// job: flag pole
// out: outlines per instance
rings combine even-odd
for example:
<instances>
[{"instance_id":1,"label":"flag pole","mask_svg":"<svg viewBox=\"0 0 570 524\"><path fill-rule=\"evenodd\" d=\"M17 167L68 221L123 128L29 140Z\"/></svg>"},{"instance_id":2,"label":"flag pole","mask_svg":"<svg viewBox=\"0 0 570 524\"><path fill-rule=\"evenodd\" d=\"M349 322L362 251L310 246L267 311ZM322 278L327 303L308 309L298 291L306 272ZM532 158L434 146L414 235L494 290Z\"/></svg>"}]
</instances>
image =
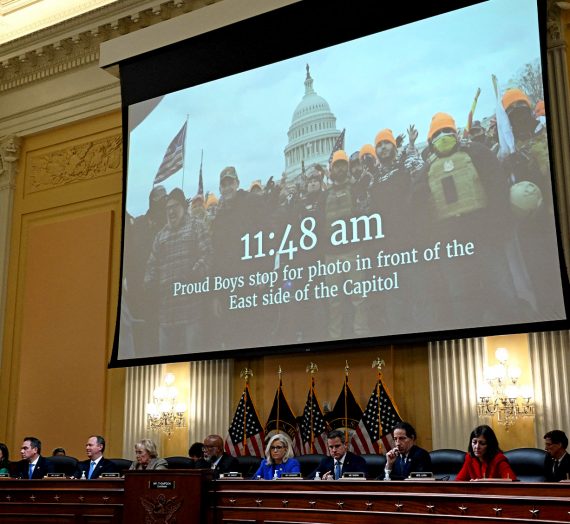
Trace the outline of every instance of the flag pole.
<instances>
[{"instance_id":1,"label":"flag pole","mask_svg":"<svg viewBox=\"0 0 570 524\"><path fill-rule=\"evenodd\" d=\"M280 417L280 401L282 389L282 369L279 363L278 369L279 385L278 390L277 413L276 422L277 434L279 433Z\"/></svg>"},{"instance_id":2,"label":"flag pole","mask_svg":"<svg viewBox=\"0 0 570 524\"><path fill-rule=\"evenodd\" d=\"M478 88L475 95L468 117L467 123L464 130L463 137L467 138L472 125L473 119L474 114L477 103L479 97L481 92L481 88Z\"/></svg>"},{"instance_id":3,"label":"flag pole","mask_svg":"<svg viewBox=\"0 0 570 524\"><path fill-rule=\"evenodd\" d=\"M246 396L244 404L243 425L243 438L242 443L243 445L242 456L245 456L245 453L247 441L247 403L249 392L249 377L253 376L253 371L246 367L240 373L240 378L244 378L245 382L245 394Z\"/></svg>"},{"instance_id":4,"label":"flag pole","mask_svg":"<svg viewBox=\"0 0 570 524\"><path fill-rule=\"evenodd\" d=\"M183 149L182 168L182 177L181 188L183 192L184 190L184 181L185 169L186 165L185 160L186 145L187 137L188 133L187 132L188 126L187 126L189 118L189 114L187 114L186 121L186 129L184 145Z\"/></svg>"},{"instance_id":5,"label":"flag pole","mask_svg":"<svg viewBox=\"0 0 570 524\"><path fill-rule=\"evenodd\" d=\"M381 372L382 368L385 364L384 360L380 359L378 356L372 364L372 368L377 368L377 374L376 393L378 400L378 425L379 435L383 434L382 433L381 414L380 389L380 383L382 374Z\"/></svg>"},{"instance_id":6,"label":"flag pole","mask_svg":"<svg viewBox=\"0 0 570 524\"><path fill-rule=\"evenodd\" d=\"M310 399L310 450L314 455L314 418L313 414L314 402L314 375L318 370L317 364L310 362L306 369L306 373L310 373L310 393L309 391Z\"/></svg>"},{"instance_id":7,"label":"flag pole","mask_svg":"<svg viewBox=\"0 0 570 524\"><path fill-rule=\"evenodd\" d=\"M348 361L346 359L345 364L345 371L344 394L344 417L345 437L345 441L348 445L349 438L348 425L348 412L347 397L349 369Z\"/></svg>"}]
</instances>

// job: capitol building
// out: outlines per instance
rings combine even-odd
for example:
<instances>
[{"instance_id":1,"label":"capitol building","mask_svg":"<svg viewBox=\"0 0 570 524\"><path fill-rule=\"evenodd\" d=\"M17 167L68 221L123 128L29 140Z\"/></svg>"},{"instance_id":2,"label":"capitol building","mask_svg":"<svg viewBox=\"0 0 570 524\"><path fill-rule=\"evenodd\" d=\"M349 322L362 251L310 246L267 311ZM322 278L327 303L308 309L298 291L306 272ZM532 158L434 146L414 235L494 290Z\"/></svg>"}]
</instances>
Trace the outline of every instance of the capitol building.
<instances>
[{"instance_id":1,"label":"capitol building","mask_svg":"<svg viewBox=\"0 0 570 524\"><path fill-rule=\"evenodd\" d=\"M305 94L293 113L291 124L288 131L288 143L284 150L285 158L285 176L288 181L292 181L301 174L304 165L306 169L313 164L318 163L327 168L332 149L341 133L336 127L336 117L332 112L327 101L316 93L313 87L313 80L310 74L309 65L306 65Z\"/></svg>"}]
</instances>

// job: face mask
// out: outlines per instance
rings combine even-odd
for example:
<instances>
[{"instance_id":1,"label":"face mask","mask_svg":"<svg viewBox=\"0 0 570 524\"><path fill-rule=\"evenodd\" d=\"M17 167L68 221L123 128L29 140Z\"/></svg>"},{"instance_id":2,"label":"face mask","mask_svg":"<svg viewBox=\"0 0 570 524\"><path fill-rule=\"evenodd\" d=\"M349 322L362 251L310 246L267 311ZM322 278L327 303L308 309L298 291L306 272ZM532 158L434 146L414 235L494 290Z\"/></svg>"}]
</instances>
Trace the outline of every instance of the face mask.
<instances>
[{"instance_id":1,"label":"face mask","mask_svg":"<svg viewBox=\"0 0 570 524\"><path fill-rule=\"evenodd\" d=\"M449 153L453 150L457 143L457 139L455 135L442 134L435 139L432 143L432 145L436 152L444 155Z\"/></svg>"}]
</instances>

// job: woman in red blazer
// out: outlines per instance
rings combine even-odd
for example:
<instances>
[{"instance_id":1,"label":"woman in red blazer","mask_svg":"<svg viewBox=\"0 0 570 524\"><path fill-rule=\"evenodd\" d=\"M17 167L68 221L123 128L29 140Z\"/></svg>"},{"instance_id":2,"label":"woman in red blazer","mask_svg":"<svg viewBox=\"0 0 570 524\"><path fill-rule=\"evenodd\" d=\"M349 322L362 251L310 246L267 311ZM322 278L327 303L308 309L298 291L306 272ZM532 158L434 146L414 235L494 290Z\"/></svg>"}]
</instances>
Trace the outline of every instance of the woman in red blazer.
<instances>
[{"instance_id":1,"label":"woman in red blazer","mask_svg":"<svg viewBox=\"0 0 570 524\"><path fill-rule=\"evenodd\" d=\"M475 428L470 435L469 448L462 468L455 480L460 481L487 479L495 478L516 480L516 476L510 466L506 457L499 448L498 440L492 428L486 425L482 425Z\"/></svg>"}]
</instances>

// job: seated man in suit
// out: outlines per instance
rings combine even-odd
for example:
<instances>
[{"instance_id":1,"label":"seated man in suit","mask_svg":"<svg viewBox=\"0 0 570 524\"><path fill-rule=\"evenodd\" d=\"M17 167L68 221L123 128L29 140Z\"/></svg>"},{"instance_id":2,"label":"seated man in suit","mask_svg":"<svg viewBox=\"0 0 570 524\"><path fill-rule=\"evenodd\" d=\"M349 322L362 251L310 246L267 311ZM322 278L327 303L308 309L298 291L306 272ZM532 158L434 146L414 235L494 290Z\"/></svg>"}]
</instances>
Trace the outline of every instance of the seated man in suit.
<instances>
[{"instance_id":1,"label":"seated man in suit","mask_svg":"<svg viewBox=\"0 0 570 524\"><path fill-rule=\"evenodd\" d=\"M52 466L45 458L41 456L41 441L35 437L24 437L20 452L21 454L22 460L18 463L16 471L16 478L27 479L41 479L48 473L54 472Z\"/></svg>"},{"instance_id":2,"label":"seated man in suit","mask_svg":"<svg viewBox=\"0 0 570 524\"><path fill-rule=\"evenodd\" d=\"M323 457L318 467L309 475L308 479L314 479L318 471L321 480L337 480L341 478L343 474L348 472L357 473L363 472L366 476L367 468L366 461L360 456L348 451L348 446L345 439L345 433L341 430L333 430L327 436L327 445L329 450L330 456Z\"/></svg>"},{"instance_id":3,"label":"seated man in suit","mask_svg":"<svg viewBox=\"0 0 570 524\"><path fill-rule=\"evenodd\" d=\"M558 482L564 480L570 480L570 456L567 452L568 438L564 432L560 430L553 430L548 432L544 435L546 456L545 460L544 471L547 482Z\"/></svg>"},{"instance_id":4,"label":"seated man in suit","mask_svg":"<svg viewBox=\"0 0 570 524\"><path fill-rule=\"evenodd\" d=\"M392 434L396 446L386 453L386 461L385 472L389 475L392 480L402 480L409 477L411 472L431 472L432 468L431 459L429 453L425 450L415 445L417 435L415 430L412 425L407 422L399 422L394 426Z\"/></svg>"},{"instance_id":5,"label":"seated man in suit","mask_svg":"<svg viewBox=\"0 0 570 524\"><path fill-rule=\"evenodd\" d=\"M82 461L78 463L78 467L73 477L82 478L84 473L85 479L97 479L103 473L118 473L119 471L116 465L110 460L104 458L103 455L105 448L105 440L102 436L94 435L89 437L85 447L88 460Z\"/></svg>"},{"instance_id":6,"label":"seated man in suit","mask_svg":"<svg viewBox=\"0 0 570 524\"><path fill-rule=\"evenodd\" d=\"M196 461L195 468L200 469L213 469L217 478L221 473L234 472L239 471L239 461L235 458L223 452L223 441L220 435L210 435L205 438L203 448L204 457Z\"/></svg>"}]
</instances>

